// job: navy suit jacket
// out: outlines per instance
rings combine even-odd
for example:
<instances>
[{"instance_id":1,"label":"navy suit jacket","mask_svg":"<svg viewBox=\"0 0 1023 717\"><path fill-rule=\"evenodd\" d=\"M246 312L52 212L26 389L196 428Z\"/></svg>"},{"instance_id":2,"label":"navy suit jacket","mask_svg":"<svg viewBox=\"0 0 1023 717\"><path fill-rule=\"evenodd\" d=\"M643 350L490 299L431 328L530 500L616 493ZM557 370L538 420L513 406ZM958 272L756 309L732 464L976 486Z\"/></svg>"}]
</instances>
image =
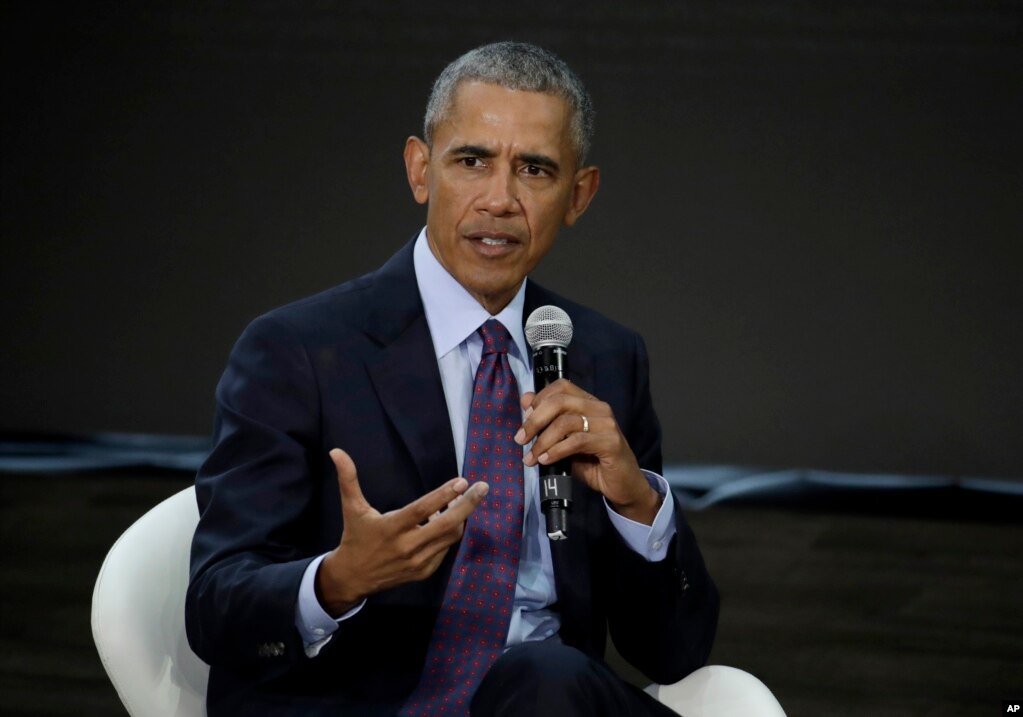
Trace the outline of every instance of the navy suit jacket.
<instances>
[{"instance_id":1,"label":"navy suit jacket","mask_svg":"<svg viewBox=\"0 0 1023 717\"><path fill-rule=\"evenodd\" d=\"M344 622L317 657L307 658L294 622L299 583L310 560L338 545L342 527L336 473L327 451L340 446L353 457L366 500L381 512L398 509L457 474L455 454L440 376L415 277L411 242L377 271L257 318L235 345L218 388L214 448L195 479L201 518L193 542L186 610L187 637L194 651L211 666L207 704L210 717L238 714L350 715L393 714L416 684L456 549L431 578L372 595L360 613ZM680 507L676 505L677 535L664 562L649 563L629 549L610 523L601 496L577 482L569 525L571 539L551 543L563 642L598 658L603 657L608 626L619 653L656 683L674 682L706 662L716 625L719 598ZM575 335L570 351L570 379L609 404L642 467L661 473L661 431L651 403L645 347L639 335L528 281L524 316L545 303L563 307L574 321Z\"/></svg>"}]
</instances>

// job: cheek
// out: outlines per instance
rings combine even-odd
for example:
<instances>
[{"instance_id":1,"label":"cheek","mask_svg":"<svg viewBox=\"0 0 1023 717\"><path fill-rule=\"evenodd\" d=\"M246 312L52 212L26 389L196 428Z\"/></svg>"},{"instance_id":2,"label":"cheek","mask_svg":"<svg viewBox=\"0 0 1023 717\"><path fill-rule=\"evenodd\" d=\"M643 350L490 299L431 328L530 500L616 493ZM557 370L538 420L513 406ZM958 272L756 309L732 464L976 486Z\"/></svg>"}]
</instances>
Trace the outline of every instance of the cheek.
<instances>
[{"instance_id":1,"label":"cheek","mask_svg":"<svg viewBox=\"0 0 1023 717\"><path fill-rule=\"evenodd\" d=\"M460 223L472 214L472 197L466 192L449 192L445 197L441 209L441 213L450 224L452 229L457 229Z\"/></svg>"},{"instance_id":2,"label":"cheek","mask_svg":"<svg viewBox=\"0 0 1023 717\"><path fill-rule=\"evenodd\" d=\"M563 224L563 219L565 215L565 208L559 204L546 203L542 205L533 206L532 211L526 211L526 215L534 245L539 249L546 251Z\"/></svg>"},{"instance_id":3,"label":"cheek","mask_svg":"<svg viewBox=\"0 0 1023 717\"><path fill-rule=\"evenodd\" d=\"M428 216L440 231L447 233L457 232L458 227L464 215L463 209L464 205L459 196L449 190L438 192L431 192L428 207Z\"/></svg>"}]
</instances>

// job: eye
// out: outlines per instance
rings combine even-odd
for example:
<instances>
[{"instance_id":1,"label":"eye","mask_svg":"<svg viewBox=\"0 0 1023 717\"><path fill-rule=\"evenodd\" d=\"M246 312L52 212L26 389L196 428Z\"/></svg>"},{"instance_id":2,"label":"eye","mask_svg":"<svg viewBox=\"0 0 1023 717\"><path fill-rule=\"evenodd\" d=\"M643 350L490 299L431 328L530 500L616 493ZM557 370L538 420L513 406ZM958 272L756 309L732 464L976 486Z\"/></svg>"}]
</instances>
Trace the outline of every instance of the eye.
<instances>
[{"instance_id":1,"label":"eye","mask_svg":"<svg viewBox=\"0 0 1023 717\"><path fill-rule=\"evenodd\" d=\"M472 156L467 156L460 159L459 162L464 166L468 168L476 168L484 166L481 157Z\"/></svg>"},{"instance_id":2,"label":"eye","mask_svg":"<svg viewBox=\"0 0 1023 717\"><path fill-rule=\"evenodd\" d=\"M548 171L543 167L533 164L523 166L523 170L528 176L539 177L548 176Z\"/></svg>"}]
</instances>

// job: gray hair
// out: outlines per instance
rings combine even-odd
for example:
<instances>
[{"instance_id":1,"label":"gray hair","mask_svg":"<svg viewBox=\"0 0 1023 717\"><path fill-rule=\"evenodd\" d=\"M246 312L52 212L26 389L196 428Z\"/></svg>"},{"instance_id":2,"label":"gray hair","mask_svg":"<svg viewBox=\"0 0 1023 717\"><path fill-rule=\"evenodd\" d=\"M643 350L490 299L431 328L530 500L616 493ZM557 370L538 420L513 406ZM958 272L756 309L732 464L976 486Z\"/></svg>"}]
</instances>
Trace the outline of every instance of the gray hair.
<instances>
[{"instance_id":1,"label":"gray hair","mask_svg":"<svg viewBox=\"0 0 1023 717\"><path fill-rule=\"evenodd\" d=\"M427 105L424 121L424 137L427 144L432 147L433 132L438 123L445 119L452 108L456 91L462 82L477 81L494 84L510 89L545 93L562 97L568 102L572 111L571 132L579 164L584 162L589 151L594 127L594 111L591 99L581 81L565 62L551 52L532 44L506 41L481 46L461 56L446 67L435 81Z\"/></svg>"}]
</instances>

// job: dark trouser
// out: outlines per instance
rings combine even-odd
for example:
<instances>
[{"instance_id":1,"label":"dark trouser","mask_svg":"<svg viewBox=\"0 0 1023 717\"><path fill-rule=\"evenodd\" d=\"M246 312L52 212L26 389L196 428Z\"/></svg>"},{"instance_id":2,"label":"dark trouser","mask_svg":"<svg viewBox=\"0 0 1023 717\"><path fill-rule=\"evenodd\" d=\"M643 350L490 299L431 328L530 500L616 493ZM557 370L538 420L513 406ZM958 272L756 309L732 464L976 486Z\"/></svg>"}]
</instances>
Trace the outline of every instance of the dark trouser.
<instances>
[{"instance_id":1,"label":"dark trouser","mask_svg":"<svg viewBox=\"0 0 1023 717\"><path fill-rule=\"evenodd\" d=\"M594 660L575 648L552 642L531 642L512 647L497 660L487 673L471 702L471 717L678 717L675 713L639 689L625 682L601 662Z\"/></svg>"}]
</instances>

